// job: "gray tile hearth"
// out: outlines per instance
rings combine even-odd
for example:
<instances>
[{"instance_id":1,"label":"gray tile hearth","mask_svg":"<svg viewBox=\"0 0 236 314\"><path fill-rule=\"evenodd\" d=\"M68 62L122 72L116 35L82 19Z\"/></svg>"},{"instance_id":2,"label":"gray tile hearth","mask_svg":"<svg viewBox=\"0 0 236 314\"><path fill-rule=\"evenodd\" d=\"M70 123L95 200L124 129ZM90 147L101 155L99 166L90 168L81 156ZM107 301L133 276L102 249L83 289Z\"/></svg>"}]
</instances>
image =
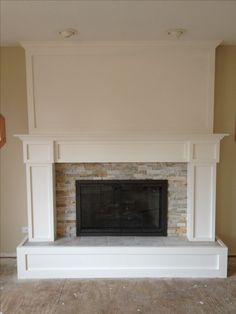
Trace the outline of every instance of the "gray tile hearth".
<instances>
[{"instance_id":1,"label":"gray tile hearth","mask_svg":"<svg viewBox=\"0 0 236 314\"><path fill-rule=\"evenodd\" d=\"M54 242L25 242L24 246L60 246L87 246L104 247L102 246L111 247L115 246L130 247L166 247L179 247L181 246L186 247L215 247L219 246L218 242L201 242L197 241L191 242L185 237L149 237L123 236L125 237L119 236L114 237L110 236L102 236L98 237L88 236L79 237L63 238L58 239Z\"/></svg>"}]
</instances>

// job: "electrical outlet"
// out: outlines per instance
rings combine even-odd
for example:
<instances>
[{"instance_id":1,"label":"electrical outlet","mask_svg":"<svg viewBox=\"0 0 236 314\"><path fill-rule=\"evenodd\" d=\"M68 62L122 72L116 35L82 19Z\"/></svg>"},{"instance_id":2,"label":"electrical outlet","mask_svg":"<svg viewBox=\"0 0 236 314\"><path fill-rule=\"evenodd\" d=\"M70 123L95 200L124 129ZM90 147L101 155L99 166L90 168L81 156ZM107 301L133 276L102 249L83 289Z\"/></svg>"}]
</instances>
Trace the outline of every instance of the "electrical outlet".
<instances>
[{"instance_id":1,"label":"electrical outlet","mask_svg":"<svg viewBox=\"0 0 236 314\"><path fill-rule=\"evenodd\" d=\"M21 228L22 233L24 234L28 234L28 227L25 226Z\"/></svg>"}]
</instances>

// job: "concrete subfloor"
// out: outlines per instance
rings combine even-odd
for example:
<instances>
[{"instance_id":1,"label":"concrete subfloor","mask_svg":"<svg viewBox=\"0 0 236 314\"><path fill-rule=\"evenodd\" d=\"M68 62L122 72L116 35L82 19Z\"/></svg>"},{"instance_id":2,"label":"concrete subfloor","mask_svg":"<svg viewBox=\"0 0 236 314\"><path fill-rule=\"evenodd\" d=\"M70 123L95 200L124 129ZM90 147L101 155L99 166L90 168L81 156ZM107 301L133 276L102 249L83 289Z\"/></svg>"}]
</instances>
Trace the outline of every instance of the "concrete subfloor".
<instances>
[{"instance_id":1,"label":"concrete subfloor","mask_svg":"<svg viewBox=\"0 0 236 314\"><path fill-rule=\"evenodd\" d=\"M229 258L229 270L227 279L117 279L111 279L81 280L77 279L49 280L17 280L16 269L16 259L12 258L4 258L0 259L0 280L1 308L0 312L4 314L71 314L129 314L140 313L151 314L158 313L169 314L202 313L215 314L219 313L226 314L231 313L236 314L236 257Z\"/></svg>"}]
</instances>

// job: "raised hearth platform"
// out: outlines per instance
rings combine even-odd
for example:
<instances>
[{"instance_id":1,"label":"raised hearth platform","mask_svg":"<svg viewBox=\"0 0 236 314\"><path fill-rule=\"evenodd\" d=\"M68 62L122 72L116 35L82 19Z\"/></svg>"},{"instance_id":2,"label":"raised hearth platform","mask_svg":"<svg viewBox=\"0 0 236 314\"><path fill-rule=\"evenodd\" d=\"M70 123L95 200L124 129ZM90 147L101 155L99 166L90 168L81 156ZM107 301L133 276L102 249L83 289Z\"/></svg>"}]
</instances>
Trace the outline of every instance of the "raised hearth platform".
<instances>
[{"instance_id":1,"label":"raised hearth platform","mask_svg":"<svg viewBox=\"0 0 236 314\"><path fill-rule=\"evenodd\" d=\"M227 248L221 240L213 242L191 242L184 237L137 237L133 236L121 237L115 237L108 236L104 237L88 237L66 238L59 239L54 242L30 242L26 239L17 249L18 279L45 278L120 278L175 277L206 277L223 278L227 276Z\"/></svg>"}]
</instances>

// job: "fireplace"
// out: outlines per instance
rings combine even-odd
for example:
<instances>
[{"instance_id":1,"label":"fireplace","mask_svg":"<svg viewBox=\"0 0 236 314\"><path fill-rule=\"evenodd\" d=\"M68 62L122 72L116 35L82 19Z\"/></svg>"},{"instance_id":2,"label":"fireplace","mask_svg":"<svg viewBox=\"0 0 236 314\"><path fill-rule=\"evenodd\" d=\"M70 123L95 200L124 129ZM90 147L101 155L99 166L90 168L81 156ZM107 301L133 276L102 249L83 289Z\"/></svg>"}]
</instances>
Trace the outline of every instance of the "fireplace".
<instances>
[{"instance_id":1,"label":"fireplace","mask_svg":"<svg viewBox=\"0 0 236 314\"><path fill-rule=\"evenodd\" d=\"M82 235L134 235L138 236L145 235L152 235L167 236L167 190L168 184L167 180L81 180L76 182L76 208L77 236Z\"/></svg>"},{"instance_id":2,"label":"fireplace","mask_svg":"<svg viewBox=\"0 0 236 314\"><path fill-rule=\"evenodd\" d=\"M219 142L223 135L217 134L186 136L185 135L159 136L156 140L148 141L135 140L129 141L125 139L118 141L86 141L71 137L45 137L33 135L20 136L24 142L24 155L27 173L29 232L29 240L24 241L17 249L18 278L94 278L155 277L225 277L227 273L227 249L220 239L215 242L215 200L216 164L219 160ZM102 210L106 219L93 227L93 237L74 237L78 234L88 234L90 224L84 225L83 209L79 211L85 199L83 188L90 181L89 188L95 200L101 198L96 206L91 205L85 214L99 217ZM129 232L151 231L158 233L163 228L163 235L167 233L168 237L136 236L121 237L117 236L96 236L100 232L112 233L109 229L112 220L113 226L112 235L125 234ZM141 191L146 188L146 199L151 198L144 207L151 210L146 215L144 227L141 228L142 206L133 206L143 198ZM111 202L111 198L121 194L123 201ZM121 209L121 218L116 219L116 206ZM126 230L130 217L132 221L131 225L135 230ZM134 180L136 184L143 183L144 187L133 188ZM167 190L167 181L169 189L159 196L160 187ZM153 209L161 210L155 217ZM166 213L162 206L166 201ZM80 226L76 231L76 219ZM77 205L76 202L76 182L77 180ZM125 194L132 190L131 197ZM123 216L123 224L118 224ZM147 183L156 184L154 188ZM163 220L166 214L169 220ZM158 192L155 198L152 193ZM168 193L168 203L165 197ZM109 198L105 201L104 195ZM167 232L164 230L167 223Z\"/></svg>"},{"instance_id":3,"label":"fireplace","mask_svg":"<svg viewBox=\"0 0 236 314\"><path fill-rule=\"evenodd\" d=\"M29 118L29 134L19 136L23 143L27 188L28 238L17 248L18 278L93 278L158 277L225 277L227 273L227 249L220 239L216 241L215 230L216 169L220 154L220 141L225 134L213 134L215 49L219 42L127 42L60 43L25 43ZM168 180L168 208L161 207L166 201L166 195L160 195L160 186L154 187L146 186L137 188L132 182L109 182L109 188L104 180ZM136 234L141 231L168 234L164 237L76 236L76 234L87 234L92 231L93 235L101 233L122 234ZM89 185L89 192L93 194L94 204L84 190L85 180L103 180L99 186L97 181ZM76 183L77 179L78 200L76 218ZM84 214L84 200L87 207ZM149 200L143 203L143 197Z\"/></svg>"}]
</instances>

